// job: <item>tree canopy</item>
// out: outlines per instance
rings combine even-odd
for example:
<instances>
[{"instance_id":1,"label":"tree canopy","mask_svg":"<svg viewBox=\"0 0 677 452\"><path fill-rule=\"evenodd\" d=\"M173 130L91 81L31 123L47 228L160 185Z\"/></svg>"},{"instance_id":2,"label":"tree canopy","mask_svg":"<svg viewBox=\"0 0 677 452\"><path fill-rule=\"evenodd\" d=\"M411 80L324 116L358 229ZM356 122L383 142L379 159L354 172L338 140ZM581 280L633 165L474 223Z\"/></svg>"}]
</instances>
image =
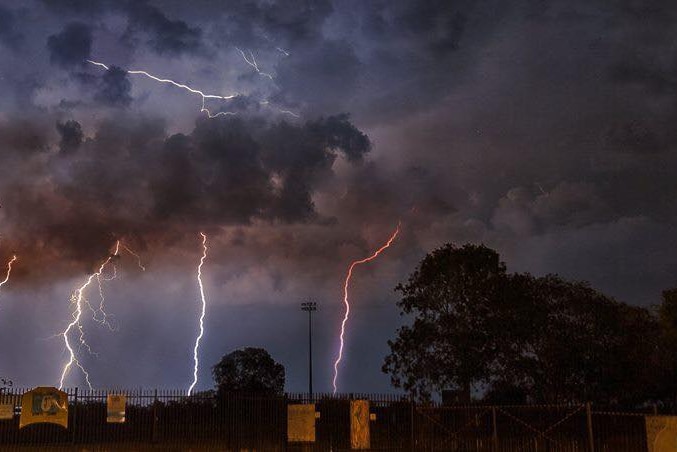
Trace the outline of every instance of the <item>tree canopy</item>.
<instances>
[{"instance_id":1,"label":"tree canopy","mask_svg":"<svg viewBox=\"0 0 677 452\"><path fill-rule=\"evenodd\" d=\"M212 370L218 393L233 392L280 394L284 393L285 377L285 370L283 365L275 361L265 349L248 347L225 354Z\"/></svg>"},{"instance_id":2,"label":"tree canopy","mask_svg":"<svg viewBox=\"0 0 677 452\"><path fill-rule=\"evenodd\" d=\"M395 339L388 342L391 351L386 358L382 370L390 375L393 384L424 400L437 392L448 389L471 393L497 403L540 402L544 403L592 401L608 405L634 405L666 396L667 385L660 383L677 373L666 368L661 357L666 353L665 328L661 329L657 315L645 308L631 306L617 301L590 287L587 283L567 281L555 275L536 277L529 274L509 274L498 253L482 245L467 245L460 247L448 244L426 255L406 283L395 287L402 297L397 306L413 322L400 328ZM672 304L662 306L661 323L671 326L674 336L673 350L677 350L677 291L664 295Z\"/></svg>"}]
</instances>

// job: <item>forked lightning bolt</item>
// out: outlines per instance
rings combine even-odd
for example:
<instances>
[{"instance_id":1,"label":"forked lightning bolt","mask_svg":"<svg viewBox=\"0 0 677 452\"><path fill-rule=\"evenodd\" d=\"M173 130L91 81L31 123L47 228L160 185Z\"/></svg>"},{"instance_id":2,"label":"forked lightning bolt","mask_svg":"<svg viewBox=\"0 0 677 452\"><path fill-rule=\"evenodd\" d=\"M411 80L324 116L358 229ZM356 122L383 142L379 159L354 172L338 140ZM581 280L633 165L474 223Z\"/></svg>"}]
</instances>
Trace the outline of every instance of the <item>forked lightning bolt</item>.
<instances>
[{"instance_id":1,"label":"forked lightning bolt","mask_svg":"<svg viewBox=\"0 0 677 452\"><path fill-rule=\"evenodd\" d=\"M103 262L95 273L91 274L79 288L73 292L70 299L71 303L75 305L75 309L72 315L73 319L67 326L61 334L69 354L69 359L63 368L59 384L59 389L63 389L64 381L73 365L77 366L82 372L85 377L86 383L91 391L92 387L89 377L89 374L79 360L69 338L69 334L74 330L78 331L79 348L86 348L91 354L91 350L85 340L81 319L83 312L83 307L87 307L92 313L92 319L112 330L116 329L107 320L107 315L104 309L105 301L102 285L102 280L107 281L111 281L117 277L117 269L113 260L119 258L121 246L138 259L138 264L142 268L140 257L130 249L118 240L113 251ZM85 291L95 279L97 280L100 298L98 310L93 307L85 296ZM104 276L104 270L111 262L113 267L113 271L112 275L108 277ZM97 317L99 312L103 317Z\"/></svg>"},{"instance_id":2,"label":"forked lightning bolt","mask_svg":"<svg viewBox=\"0 0 677 452\"><path fill-rule=\"evenodd\" d=\"M350 310L350 305L348 297L349 284L355 267L369 262L373 260L381 254L385 250L389 248L398 235L400 230L400 225L399 223L396 229L385 244L368 257L363 259L352 262L348 269L344 284L344 296L345 314L341 324L340 335L340 345L337 358L334 364L333 393L336 394L337 390L338 367L343 357L344 341L344 337L346 325L349 318Z\"/></svg>"},{"instance_id":3,"label":"forked lightning bolt","mask_svg":"<svg viewBox=\"0 0 677 452\"><path fill-rule=\"evenodd\" d=\"M206 301L202 277L202 268L207 255L208 248L207 247L207 238L204 233L200 233L202 240L203 253L197 268L197 278L199 287L201 303L201 314L199 320L199 333L195 342L193 354L194 367L193 374L193 381L186 394L191 395L192 391L197 383L198 378L199 360L199 349L200 341L204 333L204 320L206 312Z\"/></svg>"},{"instance_id":4,"label":"forked lightning bolt","mask_svg":"<svg viewBox=\"0 0 677 452\"><path fill-rule=\"evenodd\" d=\"M158 82L170 84L194 94L200 95L202 100L200 112L206 112L209 118L214 118L219 116L234 115L234 112L219 112L213 115L205 106L205 99L211 99L232 100L239 95L235 94L226 96L210 94L206 94L203 92L186 85L182 84L170 79L166 79L155 76L143 70L126 70L127 73L137 75L143 75ZM111 70L108 66L102 63L90 60L85 60L94 65L102 67L107 70Z\"/></svg>"},{"instance_id":5,"label":"forked lightning bolt","mask_svg":"<svg viewBox=\"0 0 677 452\"><path fill-rule=\"evenodd\" d=\"M7 270L6 275L3 281L0 281L0 288L8 282L9 280L12 269L12 264L17 261L17 256L15 255L14 254L7 264Z\"/></svg>"},{"instance_id":6,"label":"forked lightning bolt","mask_svg":"<svg viewBox=\"0 0 677 452\"><path fill-rule=\"evenodd\" d=\"M155 76L143 70L125 70L126 73L134 75L142 75L155 81L162 83L170 84L176 87L187 91L193 94L198 94L201 98L201 105L200 112L206 113L209 118L215 118L221 116L227 116L234 115L237 113L230 111L222 111L213 114L208 108L207 110L205 103L206 99L218 99L226 101L231 100L241 95L239 94L223 95L207 94L200 90L191 87L185 84L180 83L173 80ZM86 60L88 63L110 70L109 66L103 63L91 60ZM291 111L277 109L282 113L288 114L295 117L299 116ZM262 101L261 105L267 105L268 101Z\"/></svg>"},{"instance_id":7,"label":"forked lightning bolt","mask_svg":"<svg viewBox=\"0 0 677 452\"><path fill-rule=\"evenodd\" d=\"M269 78L272 82L273 78L271 74L263 72L259 69L258 65L252 52L249 49L249 59L244 51L236 47L238 51L242 56L246 63L252 67L259 75Z\"/></svg>"}]
</instances>

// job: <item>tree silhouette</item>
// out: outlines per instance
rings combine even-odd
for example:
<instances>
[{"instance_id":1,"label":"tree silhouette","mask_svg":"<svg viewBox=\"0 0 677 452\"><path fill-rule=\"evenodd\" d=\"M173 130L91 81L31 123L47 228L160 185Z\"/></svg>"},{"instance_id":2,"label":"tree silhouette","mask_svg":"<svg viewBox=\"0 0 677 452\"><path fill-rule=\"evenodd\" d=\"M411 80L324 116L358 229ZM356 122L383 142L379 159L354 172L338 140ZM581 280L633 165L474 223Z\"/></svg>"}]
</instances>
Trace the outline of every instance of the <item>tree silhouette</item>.
<instances>
[{"instance_id":1,"label":"tree silhouette","mask_svg":"<svg viewBox=\"0 0 677 452\"><path fill-rule=\"evenodd\" d=\"M214 366L212 370L218 393L222 394L228 392L262 393L279 395L283 393L285 381L285 367L275 361L265 349L248 347L243 349L237 350L223 356L219 362Z\"/></svg>"}]
</instances>

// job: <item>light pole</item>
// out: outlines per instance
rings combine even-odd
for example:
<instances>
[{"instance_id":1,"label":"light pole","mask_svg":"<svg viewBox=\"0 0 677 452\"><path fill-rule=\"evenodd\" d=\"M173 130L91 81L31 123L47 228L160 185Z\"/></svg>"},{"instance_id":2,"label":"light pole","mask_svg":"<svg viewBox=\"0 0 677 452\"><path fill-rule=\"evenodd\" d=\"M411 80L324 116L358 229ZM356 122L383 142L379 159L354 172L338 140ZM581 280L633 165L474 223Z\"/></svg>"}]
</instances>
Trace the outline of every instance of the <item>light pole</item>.
<instances>
[{"instance_id":1,"label":"light pole","mask_svg":"<svg viewBox=\"0 0 677 452\"><path fill-rule=\"evenodd\" d=\"M301 311L308 311L308 340L309 346L308 350L309 354L308 363L308 373L309 395L312 399L313 392L312 379L312 313L317 310L317 304L314 302L302 302L301 305Z\"/></svg>"}]
</instances>

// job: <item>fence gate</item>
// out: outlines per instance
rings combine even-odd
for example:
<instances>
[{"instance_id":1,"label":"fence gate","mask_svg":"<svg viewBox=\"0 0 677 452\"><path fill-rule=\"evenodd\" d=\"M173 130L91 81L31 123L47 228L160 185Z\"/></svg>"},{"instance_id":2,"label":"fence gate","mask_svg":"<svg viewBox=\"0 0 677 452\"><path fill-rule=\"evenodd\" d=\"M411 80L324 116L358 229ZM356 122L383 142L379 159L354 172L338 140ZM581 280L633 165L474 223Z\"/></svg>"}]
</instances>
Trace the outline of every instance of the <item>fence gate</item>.
<instances>
[{"instance_id":1,"label":"fence gate","mask_svg":"<svg viewBox=\"0 0 677 452\"><path fill-rule=\"evenodd\" d=\"M482 451L492 452L495 442L493 427L494 411L491 407L428 407L420 406L415 409L415 415L413 420L414 436L414 450L437 451L462 450Z\"/></svg>"}]
</instances>

